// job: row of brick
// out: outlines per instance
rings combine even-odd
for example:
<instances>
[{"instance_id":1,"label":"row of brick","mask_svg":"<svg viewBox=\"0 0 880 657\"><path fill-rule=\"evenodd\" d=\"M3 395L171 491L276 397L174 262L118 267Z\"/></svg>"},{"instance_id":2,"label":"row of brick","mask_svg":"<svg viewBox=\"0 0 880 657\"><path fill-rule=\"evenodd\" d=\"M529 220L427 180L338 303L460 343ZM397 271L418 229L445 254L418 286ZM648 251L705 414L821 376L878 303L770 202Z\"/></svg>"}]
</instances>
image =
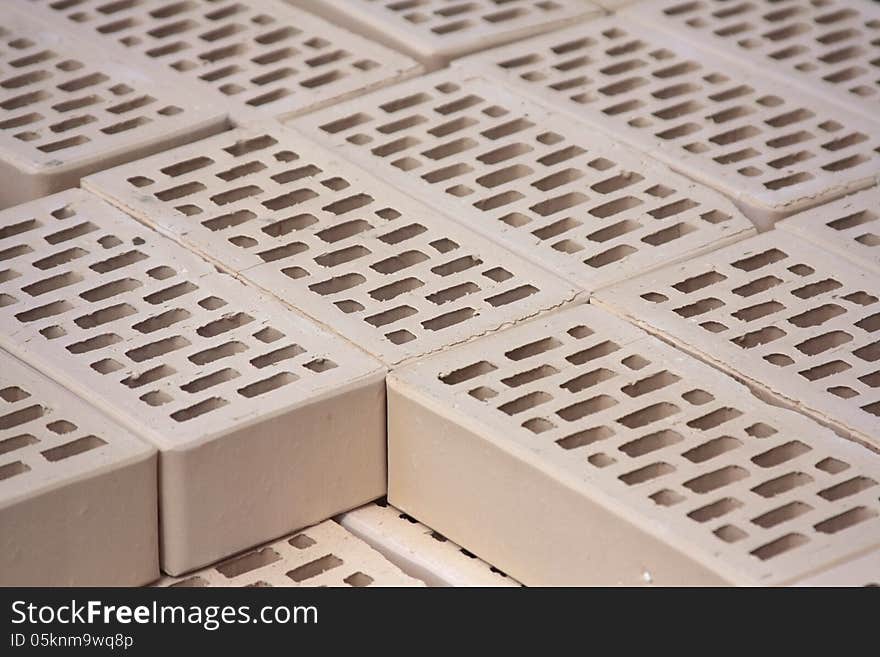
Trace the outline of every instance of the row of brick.
<instances>
[{"instance_id":1,"label":"row of brick","mask_svg":"<svg viewBox=\"0 0 880 657\"><path fill-rule=\"evenodd\" d=\"M853 559L847 577L877 572L877 454L835 435L820 422L869 447L877 448L876 295L876 187L779 223L789 233L758 236L732 202L640 153L640 148L673 165L677 159L583 112L551 108L501 85L487 66L486 79L443 71L292 122L298 132L268 122L210 138L87 178L87 192L73 191L6 211L1 225L3 346L66 385L159 449L163 568L179 574L373 499L385 492L385 376L388 369L389 500L525 583L624 582L788 583L805 581ZM816 188L793 182L768 213L758 186L735 200L754 219L772 219L869 184L874 155L854 152L854 166L813 168ZM22 479L51 460L39 448L28 462L14 455L29 442L11 434L7 500L46 500L46 478ZM827 133L851 126L877 133L868 119L825 108L815 97L783 88L790 105L778 117L819 111ZM732 379L599 309L577 304L589 295L604 306L749 383L764 399L796 407L820 423L754 399ZM612 18L572 27L587 49L625 36ZM101 445L88 437L63 451L97 472ZM323 142L408 191L412 199L312 141ZM278 544L247 563L288 563ZM731 195L722 169L704 181ZM832 258L809 242L834 243ZM694 68L672 60L673 77ZM845 135L841 149L865 141ZM762 127L787 122L767 114ZM701 69L709 84L726 82ZM131 216L182 245L138 225Z\"/></svg>"}]
</instances>

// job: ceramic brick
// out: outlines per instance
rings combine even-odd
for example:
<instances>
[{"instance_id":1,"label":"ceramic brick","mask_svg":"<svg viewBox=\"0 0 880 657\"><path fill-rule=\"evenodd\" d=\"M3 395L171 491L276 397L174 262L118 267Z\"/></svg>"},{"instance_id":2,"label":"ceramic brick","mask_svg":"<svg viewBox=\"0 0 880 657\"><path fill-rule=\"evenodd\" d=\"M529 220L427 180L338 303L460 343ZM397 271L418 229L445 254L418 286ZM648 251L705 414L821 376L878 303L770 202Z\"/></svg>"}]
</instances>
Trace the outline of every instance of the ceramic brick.
<instances>
[{"instance_id":1,"label":"ceramic brick","mask_svg":"<svg viewBox=\"0 0 880 657\"><path fill-rule=\"evenodd\" d=\"M155 585L162 587L423 587L422 582L407 575L362 541L332 520L328 520L292 535L231 558L185 577L165 577Z\"/></svg>"},{"instance_id":2,"label":"ceramic brick","mask_svg":"<svg viewBox=\"0 0 880 657\"><path fill-rule=\"evenodd\" d=\"M865 555L843 563L838 566L800 581L795 585L802 586L821 586L876 587L880 586L880 550L876 550Z\"/></svg>"},{"instance_id":3,"label":"ceramic brick","mask_svg":"<svg viewBox=\"0 0 880 657\"><path fill-rule=\"evenodd\" d=\"M672 40L668 33L639 25L626 18L617 16L587 23L475 56L458 64L468 71L479 70L557 107L594 128L605 131L668 163L671 167L728 195L762 228L787 215L876 183L880 169L880 124L736 62L735 57L722 57L682 40Z\"/></svg>"},{"instance_id":4,"label":"ceramic brick","mask_svg":"<svg viewBox=\"0 0 880 657\"><path fill-rule=\"evenodd\" d=\"M573 300L578 290L545 271L502 250L493 244L294 133L273 124L226 134L115 169L84 184L137 217L320 321L390 365L460 342Z\"/></svg>"},{"instance_id":5,"label":"ceramic brick","mask_svg":"<svg viewBox=\"0 0 880 657\"><path fill-rule=\"evenodd\" d=\"M623 316L740 378L856 440L880 450L880 304L876 295L880 287L880 274L863 269L793 235L775 231L680 265L599 292L595 298Z\"/></svg>"},{"instance_id":6,"label":"ceramic brick","mask_svg":"<svg viewBox=\"0 0 880 657\"><path fill-rule=\"evenodd\" d=\"M763 403L731 378L594 306L577 306L399 369L389 374L389 503L418 518L527 585L643 584L781 585L800 579L875 548L880 540L880 456L797 413Z\"/></svg>"},{"instance_id":7,"label":"ceramic brick","mask_svg":"<svg viewBox=\"0 0 880 657\"><path fill-rule=\"evenodd\" d=\"M31 0L33 10L54 20L60 29L71 31L135 62L139 69L157 68L186 83L190 91L226 108L238 122L258 117L290 116L311 111L364 91L382 86L419 73L422 68L413 60L278 0L134 0L116 3L105 0Z\"/></svg>"},{"instance_id":8,"label":"ceramic brick","mask_svg":"<svg viewBox=\"0 0 880 657\"><path fill-rule=\"evenodd\" d=\"M445 212L454 219L554 271L589 291L752 235L754 228L725 197L670 171L666 166L597 133L585 134L583 126L482 78L463 78L461 71L442 71L293 122L297 128L336 147L337 151Z\"/></svg>"},{"instance_id":9,"label":"ceramic brick","mask_svg":"<svg viewBox=\"0 0 880 657\"><path fill-rule=\"evenodd\" d=\"M0 586L95 586L142 585L158 577L158 550L157 471L156 450L49 379L0 350Z\"/></svg>"},{"instance_id":10,"label":"ceramic brick","mask_svg":"<svg viewBox=\"0 0 880 657\"><path fill-rule=\"evenodd\" d=\"M428 527L384 502L370 504L346 513L337 518L341 525L366 542L406 572L433 587L504 587L521 586L516 581Z\"/></svg>"},{"instance_id":11,"label":"ceramic brick","mask_svg":"<svg viewBox=\"0 0 880 657\"><path fill-rule=\"evenodd\" d=\"M163 571L179 574L377 498L385 489L384 371L378 362L257 290L244 285L82 190L71 190L0 213L3 291L0 295L0 344L98 405L159 448Z\"/></svg>"},{"instance_id":12,"label":"ceramic brick","mask_svg":"<svg viewBox=\"0 0 880 657\"><path fill-rule=\"evenodd\" d=\"M873 118L880 112L880 79L878 75L880 52L880 7L877 3L863 0L754 0L750 2L735 2L731 0L647 0L623 14L627 18L664 29L675 35L713 49L720 55L750 64L765 73L774 75L787 84L793 84Z\"/></svg>"},{"instance_id":13,"label":"ceramic brick","mask_svg":"<svg viewBox=\"0 0 880 657\"><path fill-rule=\"evenodd\" d=\"M0 175L5 183L0 188L0 209L77 185L79 178L92 172L218 132L226 126L225 112L188 98L176 87L160 77L131 67L129 63L59 34L54 26L17 12L11 3L4 3L3 23L0 27Z\"/></svg>"},{"instance_id":14,"label":"ceramic brick","mask_svg":"<svg viewBox=\"0 0 880 657\"><path fill-rule=\"evenodd\" d=\"M796 215L778 224L779 229L795 234L824 248L832 250L848 258L860 266L880 272L880 188L874 187Z\"/></svg>"},{"instance_id":15,"label":"ceramic brick","mask_svg":"<svg viewBox=\"0 0 880 657\"><path fill-rule=\"evenodd\" d=\"M451 59L470 53L564 26L579 20L599 15L600 11L596 5L585 0L555 0L548 2L533 0L474 0L466 2L451 2L447 0L421 0L400 2L396 0L287 0L324 16L330 20L411 55L432 68L443 66Z\"/></svg>"}]
</instances>

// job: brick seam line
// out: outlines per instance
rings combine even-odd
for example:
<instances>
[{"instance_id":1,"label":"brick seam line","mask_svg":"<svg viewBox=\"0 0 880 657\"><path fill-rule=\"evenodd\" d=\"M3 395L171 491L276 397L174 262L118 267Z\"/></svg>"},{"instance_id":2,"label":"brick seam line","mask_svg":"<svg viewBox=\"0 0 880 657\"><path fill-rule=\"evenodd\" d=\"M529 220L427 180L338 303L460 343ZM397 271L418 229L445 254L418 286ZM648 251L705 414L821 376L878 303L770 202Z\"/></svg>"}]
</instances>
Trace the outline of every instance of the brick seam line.
<instances>
[{"instance_id":1,"label":"brick seam line","mask_svg":"<svg viewBox=\"0 0 880 657\"><path fill-rule=\"evenodd\" d=\"M591 303L647 332L672 347L685 354L695 358L719 371L747 388L752 395L764 403L786 410L794 411L830 429L843 440L854 442L875 453L880 454L880 446L873 445L868 438L860 430L847 428L845 424L839 423L822 411L789 397L755 378L741 372L725 366L725 364L708 353L689 345L685 345L651 324L636 317L624 309L609 303L600 298L592 298Z\"/></svg>"}]
</instances>

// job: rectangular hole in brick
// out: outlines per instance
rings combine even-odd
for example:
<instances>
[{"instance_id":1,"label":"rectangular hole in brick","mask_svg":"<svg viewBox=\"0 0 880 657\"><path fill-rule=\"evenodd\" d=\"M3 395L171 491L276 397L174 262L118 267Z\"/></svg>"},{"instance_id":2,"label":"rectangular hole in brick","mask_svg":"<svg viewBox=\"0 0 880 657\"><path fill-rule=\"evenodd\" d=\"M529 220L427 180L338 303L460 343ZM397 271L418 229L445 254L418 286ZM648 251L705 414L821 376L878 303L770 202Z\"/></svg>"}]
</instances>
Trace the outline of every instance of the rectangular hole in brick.
<instances>
[{"instance_id":1,"label":"rectangular hole in brick","mask_svg":"<svg viewBox=\"0 0 880 657\"><path fill-rule=\"evenodd\" d=\"M454 385L490 373L498 368L487 361L481 361L440 376L439 379L447 385Z\"/></svg>"},{"instance_id":2,"label":"rectangular hole in brick","mask_svg":"<svg viewBox=\"0 0 880 657\"><path fill-rule=\"evenodd\" d=\"M378 262L371 265L371 268L382 274L392 274L430 259L427 255L419 251L411 250Z\"/></svg>"},{"instance_id":3,"label":"rectangular hole in brick","mask_svg":"<svg viewBox=\"0 0 880 657\"><path fill-rule=\"evenodd\" d=\"M523 396L499 406L499 410L509 415L515 415L550 401L554 398L552 396L542 391L537 391Z\"/></svg>"},{"instance_id":4,"label":"rectangular hole in brick","mask_svg":"<svg viewBox=\"0 0 880 657\"><path fill-rule=\"evenodd\" d=\"M171 414L171 418L178 422L185 422L196 418L226 405L230 402L222 398L217 397L213 397L184 409L175 412Z\"/></svg>"},{"instance_id":5,"label":"rectangular hole in brick","mask_svg":"<svg viewBox=\"0 0 880 657\"><path fill-rule=\"evenodd\" d=\"M221 345L192 354L187 359L198 365L203 365L247 351L248 347L244 343L237 341L231 341Z\"/></svg>"},{"instance_id":6,"label":"rectangular hole in brick","mask_svg":"<svg viewBox=\"0 0 880 657\"><path fill-rule=\"evenodd\" d=\"M581 365L592 360L604 357L613 353L621 347L612 341L604 341L599 344L567 356L566 360L575 365Z\"/></svg>"},{"instance_id":7,"label":"rectangular hole in brick","mask_svg":"<svg viewBox=\"0 0 880 657\"><path fill-rule=\"evenodd\" d=\"M680 412L680 408L674 404L666 402L660 402L629 414L616 421L631 429L635 429L660 420Z\"/></svg>"},{"instance_id":8,"label":"rectangular hole in brick","mask_svg":"<svg viewBox=\"0 0 880 657\"><path fill-rule=\"evenodd\" d=\"M590 399L570 405L561 409L556 412L557 415L568 421L576 421L587 416L610 408L618 404L617 400L607 395L598 395Z\"/></svg>"},{"instance_id":9,"label":"rectangular hole in brick","mask_svg":"<svg viewBox=\"0 0 880 657\"><path fill-rule=\"evenodd\" d=\"M171 326L192 316L188 310L178 308L169 310L132 325L132 328L144 334L150 333Z\"/></svg>"},{"instance_id":10,"label":"rectangular hole in brick","mask_svg":"<svg viewBox=\"0 0 880 657\"><path fill-rule=\"evenodd\" d=\"M158 305L192 292L198 290L198 287L189 281L185 281L146 296L145 295L144 300L151 305ZM139 286L140 282L134 281ZM223 301L212 297L218 301ZM225 304L224 301L221 305Z\"/></svg>"},{"instance_id":11,"label":"rectangular hole in brick","mask_svg":"<svg viewBox=\"0 0 880 657\"><path fill-rule=\"evenodd\" d=\"M571 379L561 384L560 387L565 389L572 393L576 393L615 377L616 373L610 370L604 368L600 368ZM551 366L542 366L546 368ZM555 372L555 368L551 368Z\"/></svg>"},{"instance_id":12,"label":"rectangular hole in brick","mask_svg":"<svg viewBox=\"0 0 880 657\"><path fill-rule=\"evenodd\" d=\"M794 519L812 510L811 506L802 502L795 501L772 510L752 519L753 523L763 528L768 529L783 523Z\"/></svg>"},{"instance_id":13,"label":"rectangular hole in brick","mask_svg":"<svg viewBox=\"0 0 880 657\"><path fill-rule=\"evenodd\" d=\"M828 534L833 534L849 528L878 516L878 511L863 506L859 506L838 515L816 524L814 527L817 531Z\"/></svg>"},{"instance_id":14,"label":"rectangular hole in brick","mask_svg":"<svg viewBox=\"0 0 880 657\"><path fill-rule=\"evenodd\" d=\"M767 481L751 489L754 492L766 498L771 498L784 493L795 488L809 484L813 481L813 477L801 472L792 472Z\"/></svg>"},{"instance_id":15,"label":"rectangular hole in brick","mask_svg":"<svg viewBox=\"0 0 880 657\"><path fill-rule=\"evenodd\" d=\"M73 309L73 305L63 300L50 303L15 315L16 319L21 322L26 323L43 319L66 312Z\"/></svg>"},{"instance_id":16,"label":"rectangular hole in brick","mask_svg":"<svg viewBox=\"0 0 880 657\"><path fill-rule=\"evenodd\" d=\"M853 339L852 335L841 331L832 331L807 340L795 345L798 350L807 355L814 356L847 343Z\"/></svg>"},{"instance_id":17,"label":"rectangular hole in brick","mask_svg":"<svg viewBox=\"0 0 880 657\"><path fill-rule=\"evenodd\" d=\"M667 371L664 371L623 387L621 391L631 397L636 397L656 391L680 381L680 377Z\"/></svg>"},{"instance_id":18,"label":"rectangular hole in brick","mask_svg":"<svg viewBox=\"0 0 880 657\"><path fill-rule=\"evenodd\" d=\"M662 430L647 435L635 440L630 441L619 447L620 450L632 458L636 458L648 453L671 446L680 442L684 439L682 435L677 432L670 430Z\"/></svg>"},{"instance_id":19,"label":"rectangular hole in brick","mask_svg":"<svg viewBox=\"0 0 880 657\"><path fill-rule=\"evenodd\" d=\"M842 483L820 491L819 494L823 499L830 501L836 501L854 495L877 485L876 481L870 478L862 476L857 476Z\"/></svg>"},{"instance_id":20,"label":"rectangular hole in brick","mask_svg":"<svg viewBox=\"0 0 880 657\"><path fill-rule=\"evenodd\" d=\"M734 498L727 497L707 505L698 508L688 513L688 517L700 523L706 522L722 516L734 510L743 506L743 503Z\"/></svg>"},{"instance_id":21,"label":"rectangular hole in brick","mask_svg":"<svg viewBox=\"0 0 880 657\"><path fill-rule=\"evenodd\" d=\"M295 582L302 582L320 575L343 564L343 561L334 555L328 554L290 571L285 574Z\"/></svg>"},{"instance_id":22,"label":"rectangular hole in brick","mask_svg":"<svg viewBox=\"0 0 880 657\"><path fill-rule=\"evenodd\" d=\"M77 318L73 321L81 328L86 329L91 329L106 323L115 321L137 313L135 308L125 303L120 303Z\"/></svg>"},{"instance_id":23,"label":"rectangular hole in brick","mask_svg":"<svg viewBox=\"0 0 880 657\"><path fill-rule=\"evenodd\" d=\"M190 341L181 336L173 336L127 351L125 355L135 362L140 362L165 355L171 352L187 347L191 345Z\"/></svg>"},{"instance_id":24,"label":"rectangular hole in brick","mask_svg":"<svg viewBox=\"0 0 880 657\"><path fill-rule=\"evenodd\" d=\"M88 339L71 344L66 346L66 349L73 354L81 354L104 348L117 343L122 342L122 338L114 333L105 333Z\"/></svg>"},{"instance_id":25,"label":"rectangular hole in brick","mask_svg":"<svg viewBox=\"0 0 880 657\"><path fill-rule=\"evenodd\" d=\"M567 436L556 441L557 444L564 449L569 450L578 448L603 440L605 440L615 435L611 428L604 426L597 426Z\"/></svg>"},{"instance_id":26,"label":"rectangular hole in brick","mask_svg":"<svg viewBox=\"0 0 880 657\"><path fill-rule=\"evenodd\" d=\"M33 297L39 296L82 281L83 276L75 272L66 272L36 282L28 285L21 288L24 292Z\"/></svg>"},{"instance_id":27,"label":"rectangular hole in brick","mask_svg":"<svg viewBox=\"0 0 880 657\"><path fill-rule=\"evenodd\" d=\"M292 359L304 353L305 349L295 344L293 344L270 352L254 358L250 361L253 366L259 369L275 364L282 361Z\"/></svg>"},{"instance_id":28,"label":"rectangular hole in brick","mask_svg":"<svg viewBox=\"0 0 880 657\"><path fill-rule=\"evenodd\" d=\"M685 482L684 486L693 491L700 494L704 494L744 479L749 476L748 471L738 466L728 466Z\"/></svg>"},{"instance_id":29,"label":"rectangular hole in brick","mask_svg":"<svg viewBox=\"0 0 880 657\"><path fill-rule=\"evenodd\" d=\"M33 262L33 266L41 270L45 270L65 264L88 254L88 252L78 247L74 247L54 254Z\"/></svg>"},{"instance_id":30,"label":"rectangular hole in brick","mask_svg":"<svg viewBox=\"0 0 880 657\"><path fill-rule=\"evenodd\" d=\"M467 320L477 315L476 310L468 307L447 313L422 322L421 323L425 329L434 331L444 329Z\"/></svg>"},{"instance_id":31,"label":"rectangular hole in brick","mask_svg":"<svg viewBox=\"0 0 880 657\"><path fill-rule=\"evenodd\" d=\"M246 313L239 312L239 313L230 314L200 327L197 330L198 335L209 338L242 327L255 320L254 318Z\"/></svg>"},{"instance_id":32,"label":"rectangular hole in brick","mask_svg":"<svg viewBox=\"0 0 880 657\"><path fill-rule=\"evenodd\" d=\"M257 382L248 385L237 390L244 397L250 398L262 395L276 390L297 380L299 377L289 372L281 372Z\"/></svg>"},{"instance_id":33,"label":"rectangular hole in brick","mask_svg":"<svg viewBox=\"0 0 880 657\"><path fill-rule=\"evenodd\" d=\"M133 376L129 376L120 382L130 388L135 388L152 383L161 379L172 375L176 373L175 369L167 365L160 365L146 371L139 375Z\"/></svg>"},{"instance_id":34,"label":"rectangular hole in brick","mask_svg":"<svg viewBox=\"0 0 880 657\"><path fill-rule=\"evenodd\" d=\"M269 565L278 561L282 558L276 551L269 547L265 547L232 559L216 566L216 570L226 577L231 579L238 576Z\"/></svg>"},{"instance_id":35,"label":"rectangular hole in brick","mask_svg":"<svg viewBox=\"0 0 880 657\"><path fill-rule=\"evenodd\" d=\"M0 440L0 455L6 454L19 449L38 443L38 439L32 435L28 434L21 434L23 435L16 436L2 440Z\"/></svg>"},{"instance_id":36,"label":"rectangular hole in brick","mask_svg":"<svg viewBox=\"0 0 880 657\"><path fill-rule=\"evenodd\" d=\"M422 287L424 283L418 279L409 277L370 291L370 296L378 301L388 301L400 295ZM475 289L470 291L476 291L477 287L473 286Z\"/></svg>"},{"instance_id":37,"label":"rectangular hole in brick","mask_svg":"<svg viewBox=\"0 0 880 657\"><path fill-rule=\"evenodd\" d=\"M229 368L225 368L211 374L201 377L181 386L182 390L189 393L195 393L200 392L216 385L219 385L239 377L241 375L236 370Z\"/></svg>"},{"instance_id":38,"label":"rectangular hole in brick","mask_svg":"<svg viewBox=\"0 0 880 657\"><path fill-rule=\"evenodd\" d=\"M14 476L28 472L31 468L26 464L20 461L17 461L0 466L0 481L8 479Z\"/></svg>"},{"instance_id":39,"label":"rectangular hole in brick","mask_svg":"<svg viewBox=\"0 0 880 657\"><path fill-rule=\"evenodd\" d=\"M764 545L752 551L751 554L764 561L771 559L791 550L806 544L810 541L806 536L796 533L791 533Z\"/></svg>"},{"instance_id":40,"label":"rectangular hole in brick","mask_svg":"<svg viewBox=\"0 0 880 657\"><path fill-rule=\"evenodd\" d=\"M53 463L97 448L107 444L105 441L93 435L90 435L64 444L41 452L45 459Z\"/></svg>"},{"instance_id":41,"label":"rectangular hole in brick","mask_svg":"<svg viewBox=\"0 0 880 657\"><path fill-rule=\"evenodd\" d=\"M621 475L618 478L629 486L637 485L675 472L675 468L670 464L663 462L658 462Z\"/></svg>"},{"instance_id":42,"label":"rectangular hole in brick","mask_svg":"<svg viewBox=\"0 0 880 657\"><path fill-rule=\"evenodd\" d=\"M509 387L516 387L539 380L543 378L557 374L559 370L549 365L543 365L536 368L502 379L501 382Z\"/></svg>"},{"instance_id":43,"label":"rectangular hole in brick","mask_svg":"<svg viewBox=\"0 0 880 657\"><path fill-rule=\"evenodd\" d=\"M519 361L554 349L562 345L560 341L552 337L548 337L516 348L505 353L506 358L515 361Z\"/></svg>"}]
</instances>

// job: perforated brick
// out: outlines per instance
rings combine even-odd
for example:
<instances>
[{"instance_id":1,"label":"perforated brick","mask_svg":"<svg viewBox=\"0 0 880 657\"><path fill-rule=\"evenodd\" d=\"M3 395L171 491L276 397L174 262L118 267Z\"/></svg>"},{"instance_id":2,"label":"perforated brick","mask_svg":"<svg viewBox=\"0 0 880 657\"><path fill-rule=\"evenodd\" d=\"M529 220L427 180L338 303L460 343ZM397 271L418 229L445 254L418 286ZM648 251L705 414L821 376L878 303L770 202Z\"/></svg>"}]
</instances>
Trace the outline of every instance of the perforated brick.
<instances>
[{"instance_id":1,"label":"perforated brick","mask_svg":"<svg viewBox=\"0 0 880 657\"><path fill-rule=\"evenodd\" d=\"M558 278L511 254L314 145L296 133L271 125L227 134L107 172L85 184L136 216L324 323L389 364L462 341L572 300L578 291Z\"/></svg>"},{"instance_id":2,"label":"perforated brick","mask_svg":"<svg viewBox=\"0 0 880 657\"><path fill-rule=\"evenodd\" d=\"M385 493L384 371L375 360L269 297L221 273L192 254L81 190L72 190L0 213L3 292L0 296L0 343L106 410L159 448L163 571L178 574L353 507Z\"/></svg>"},{"instance_id":3,"label":"perforated brick","mask_svg":"<svg viewBox=\"0 0 880 657\"><path fill-rule=\"evenodd\" d=\"M626 18L663 28L676 35L714 49L721 55L748 63L788 84L795 84L806 90L834 101L875 119L880 111L880 17L880 7L876 2L853 0L647 0L623 14Z\"/></svg>"},{"instance_id":4,"label":"perforated brick","mask_svg":"<svg viewBox=\"0 0 880 657\"><path fill-rule=\"evenodd\" d=\"M53 26L17 12L15 4L5 2L0 29L0 179L0 209L76 185L83 175L220 131L226 125L225 112L184 96L177 88L158 76L132 68L120 59L90 48L85 44L58 34Z\"/></svg>"},{"instance_id":5,"label":"perforated brick","mask_svg":"<svg viewBox=\"0 0 880 657\"><path fill-rule=\"evenodd\" d=\"M578 20L598 15L600 11L596 5L585 0L469 0L349 0L343 3L336 0L287 0L325 16L330 20L411 55L432 68L437 68L456 57L564 26Z\"/></svg>"},{"instance_id":6,"label":"perforated brick","mask_svg":"<svg viewBox=\"0 0 880 657\"><path fill-rule=\"evenodd\" d=\"M480 70L554 105L591 126L607 132L667 162L673 168L728 195L762 228L789 214L876 183L880 169L880 133L878 123L736 62L734 57L723 57L620 16L577 26L463 60L459 66L469 71Z\"/></svg>"},{"instance_id":7,"label":"perforated brick","mask_svg":"<svg viewBox=\"0 0 880 657\"><path fill-rule=\"evenodd\" d=\"M138 69L157 68L187 82L192 94L201 96L227 109L238 122L261 116L289 116L311 111L342 99L419 73L422 68L409 58L338 27L318 17L275 0L75 0L30 0L34 10L55 20L61 30L73 31L82 39L97 40L104 49L120 53L134 62Z\"/></svg>"},{"instance_id":8,"label":"perforated brick","mask_svg":"<svg viewBox=\"0 0 880 657\"><path fill-rule=\"evenodd\" d=\"M752 225L722 196L672 172L664 166L597 133L585 134L584 127L483 79L462 77L461 71L443 71L297 120L294 126L325 141L369 170L378 170L393 183L446 212L451 217L577 283L589 291L742 238L753 233Z\"/></svg>"},{"instance_id":9,"label":"perforated brick","mask_svg":"<svg viewBox=\"0 0 880 657\"><path fill-rule=\"evenodd\" d=\"M389 501L528 585L625 584L786 584L876 547L880 539L880 457L797 413L762 403L731 378L594 306L577 306L393 371L389 376Z\"/></svg>"},{"instance_id":10,"label":"perforated brick","mask_svg":"<svg viewBox=\"0 0 880 657\"><path fill-rule=\"evenodd\" d=\"M854 265L790 234L773 232L674 267L598 292L596 299L635 322L694 353L873 448L880 449L880 307L877 294L880 289L880 275Z\"/></svg>"},{"instance_id":11,"label":"perforated brick","mask_svg":"<svg viewBox=\"0 0 880 657\"><path fill-rule=\"evenodd\" d=\"M373 503L346 513L337 518L341 525L366 542L406 572L433 587L504 587L519 586L519 583L456 544L383 501L379 503Z\"/></svg>"},{"instance_id":12,"label":"perforated brick","mask_svg":"<svg viewBox=\"0 0 880 657\"><path fill-rule=\"evenodd\" d=\"M838 566L798 582L798 586L838 586L861 587L880 587L880 550L876 550L863 556L842 563Z\"/></svg>"},{"instance_id":13,"label":"perforated brick","mask_svg":"<svg viewBox=\"0 0 880 657\"><path fill-rule=\"evenodd\" d=\"M0 586L109 586L146 584L158 576L158 550L157 471L156 450L55 383L5 352L0 350Z\"/></svg>"},{"instance_id":14,"label":"perforated brick","mask_svg":"<svg viewBox=\"0 0 880 657\"><path fill-rule=\"evenodd\" d=\"M880 272L880 188L874 187L864 191L850 195L836 201L796 215L778 224L780 229L793 233L826 249L830 249L850 259L860 266Z\"/></svg>"},{"instance_id":15,"label":"perforated brick","mask_svg":"<svg viewBox=\"0 0 880 657\"><path fill-rule=\"evenodd\" d=\"M424 584L402 572L380 554L331 519L297 533L186 576L178 578L165 577L155 585L162 587L418 587Z\"/></svg>"}]
</instances>

